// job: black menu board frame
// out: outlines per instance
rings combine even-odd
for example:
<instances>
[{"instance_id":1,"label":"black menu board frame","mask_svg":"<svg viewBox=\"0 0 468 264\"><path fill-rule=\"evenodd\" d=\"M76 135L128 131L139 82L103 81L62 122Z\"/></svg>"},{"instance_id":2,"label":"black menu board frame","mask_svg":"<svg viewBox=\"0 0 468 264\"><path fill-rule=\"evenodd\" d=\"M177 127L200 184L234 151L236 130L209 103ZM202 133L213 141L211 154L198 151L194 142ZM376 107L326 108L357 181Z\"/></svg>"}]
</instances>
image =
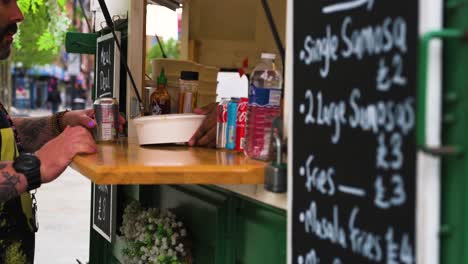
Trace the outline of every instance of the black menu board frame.
<instances>
[{"instance_id":1,"label":"black menu board frame","mask_svg":"<svg viewBox=\"0 0 468 264\"><path fill-rule=\"evenodd\" d=\"M112 33L109 33L97 38L96 53L96 70L94 99L105 98L114 98L119 99L120 83L120 53L113 37ZM116 31L116 36L120 42L121 37L121 32Z\"/></svg>"},{"instance_id":2,"label":"black menu board frame","mask_svg":"<svg viewBox=\"0 0 468 264\"><path fill-rule=\"evenodd\" d=\"M92 223L93 229L97 232L108 241L112 243L115 237L116 229L116 195L117 191L115 185L98 185L93 183L92 218Z\"/></svg>"},{"instance_id":3,"label":"black menu board frame","mask_svg":"<svg viewBox=\"0 0 468 264\"><path fill-rule=\"evenodd\" d=\"M391 263L416 263L416 155L415 126L418 25L418 1L333 0L329 1L288 1L292 9L289 29L293 30L291 38L292 90L290 110L291 119L289 155L290 169L289 255L288 263L306 264Z\"/></svg>"}]
</instances>

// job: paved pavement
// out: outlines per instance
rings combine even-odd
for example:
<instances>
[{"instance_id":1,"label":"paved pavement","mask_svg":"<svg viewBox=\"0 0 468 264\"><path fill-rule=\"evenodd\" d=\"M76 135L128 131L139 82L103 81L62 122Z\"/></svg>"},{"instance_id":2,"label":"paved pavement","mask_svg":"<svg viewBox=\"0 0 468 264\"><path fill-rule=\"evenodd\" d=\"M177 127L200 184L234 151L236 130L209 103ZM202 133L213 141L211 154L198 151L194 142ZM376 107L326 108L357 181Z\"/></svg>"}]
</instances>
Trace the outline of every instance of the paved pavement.
<instances>
[{"instance_id":1,"label":"paved pavement","mask_svg":"<svg viewBox=\"0 0 468 264\"><path fill-rule=\"evenodd\" d=\"M77 259L84 263L88 262L89 256L90 199L91 191L91 184L89 180L71 168L67 168L61 176L53 182L43 185L37 192L38 208L39 230L36 236L36 249L35 264L64 264L73 263L77 264ZM24 111L20 114L31 116L41 116L50 115L50 110L45 110Z\"/></svg>"},{"instance_id":2,"label":"paved pavement","mask_svg":"<svg viewBox=\"0 0 468 264\"><path fill-rule=\"evenodd\" d=\"M75 259L79 259L82 263L86 263L89 258L90 197L91 193L91 183L83 176L69 167L57 180L48 184L42 186L37 192L38 208L39 230L36 237L36 252L35 263L40 264L57 264L78 263Z\"/></svg>"}]
</instances>

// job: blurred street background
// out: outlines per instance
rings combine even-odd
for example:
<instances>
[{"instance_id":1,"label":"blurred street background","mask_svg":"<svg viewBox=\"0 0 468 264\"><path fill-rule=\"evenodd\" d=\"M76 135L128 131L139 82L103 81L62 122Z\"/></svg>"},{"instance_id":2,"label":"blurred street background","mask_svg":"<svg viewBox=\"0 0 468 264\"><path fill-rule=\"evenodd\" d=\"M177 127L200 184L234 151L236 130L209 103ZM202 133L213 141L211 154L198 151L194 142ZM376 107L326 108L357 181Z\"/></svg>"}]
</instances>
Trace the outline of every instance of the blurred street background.
<instances>
[{"instance_id":1,"label":"blurred street background","mask_svg":"<svg viewBox=\"0 0 468 264\"><path fill-rule=\"evenodd\" d=\"M77 263L76 258L85 264L88 260L89 251L90 205L91 182L86 178L69 167L59 179L40 188L37 193L39 225L39 230L36 236L36 252L35 263Z\"/></svg>"}]
</instances>

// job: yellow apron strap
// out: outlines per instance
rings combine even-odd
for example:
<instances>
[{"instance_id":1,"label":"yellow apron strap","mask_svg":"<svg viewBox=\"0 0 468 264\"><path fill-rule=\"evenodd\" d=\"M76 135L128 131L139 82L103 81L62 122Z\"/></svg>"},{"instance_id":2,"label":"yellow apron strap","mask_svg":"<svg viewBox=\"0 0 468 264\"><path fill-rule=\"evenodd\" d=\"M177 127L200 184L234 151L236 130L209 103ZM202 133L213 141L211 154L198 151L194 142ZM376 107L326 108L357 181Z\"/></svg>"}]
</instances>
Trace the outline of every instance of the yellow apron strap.
<instances>
[{"instance_id":1,"label":"yellow apron strap","mask_svg":"<svg viewBox=\"0 0 468 264\"><path fill-rule=\"evenodd\" d=\"M11 161L16 157L15 154L17 154L17 150L13 130L9 128L0 129L0 130L2 142L1 149L1 159L4 161Z\"/></svg>"},{"instance_id":2,"label":"yellow apron strap","mask_svg":"<svg viewBox=\"0 0 468 264\"><path fill-rule=\"evenodd\" d=\"M0 153L3 161L12 161L19 154L15 140L14 133L12 128L4 128L0 129L1 139L2 141ZM32 205L32 201L30 193L22 193L21 198L22 210L27 220L28 225L31 231L35 230L31 224L33 220Z\"/></svg>"}]
</instances>

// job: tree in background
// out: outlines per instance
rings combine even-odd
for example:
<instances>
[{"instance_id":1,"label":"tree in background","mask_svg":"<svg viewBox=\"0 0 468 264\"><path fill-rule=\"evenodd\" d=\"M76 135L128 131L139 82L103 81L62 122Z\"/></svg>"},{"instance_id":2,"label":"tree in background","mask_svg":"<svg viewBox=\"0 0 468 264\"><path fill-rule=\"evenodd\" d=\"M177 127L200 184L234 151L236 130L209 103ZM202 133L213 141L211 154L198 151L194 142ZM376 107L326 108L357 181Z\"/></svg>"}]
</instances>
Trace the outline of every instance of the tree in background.
<instances>
[{"instance_id":1,"label":"tree in background","mask_svg":"<svg viewBox=\"0 0 468 264\"><path fill-rule=\"evenodd\" d=\"M15 49L12 58L13 62L21 62L25 67L29 67L33 65L42 65L51 63L55 61L59 54L61 47L64 42L65 34L70 26L70 21L67 16L66 7L66 0L17 0L18 4L25 17L24 21L20 24L18 33L15 37Z\"/></svg>"},{"instance_id":2,"label":"tree in background","mask_svg":"<svg viewBox=\"0 0 468 264\"><path fill-rule=\"evenodd\" d=\"M166 41L159 39L161 40L164 51L168 59L169 58L178 59L180 56L180 48L179 41L176 40L172 38L171 38ZM156 58L163 58L163 56L159 44L157 44L152 47L147 54L146 59L146 72L148 75L152 73L152 65L151 61ZM151 76L154 80L157 76Z\"/></svg>"}]
</instances>

